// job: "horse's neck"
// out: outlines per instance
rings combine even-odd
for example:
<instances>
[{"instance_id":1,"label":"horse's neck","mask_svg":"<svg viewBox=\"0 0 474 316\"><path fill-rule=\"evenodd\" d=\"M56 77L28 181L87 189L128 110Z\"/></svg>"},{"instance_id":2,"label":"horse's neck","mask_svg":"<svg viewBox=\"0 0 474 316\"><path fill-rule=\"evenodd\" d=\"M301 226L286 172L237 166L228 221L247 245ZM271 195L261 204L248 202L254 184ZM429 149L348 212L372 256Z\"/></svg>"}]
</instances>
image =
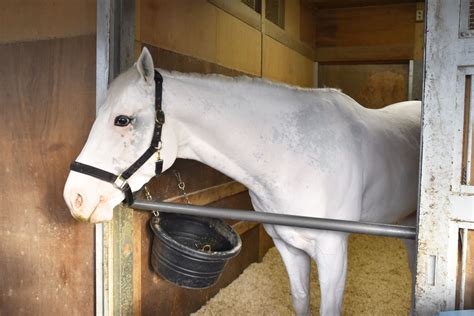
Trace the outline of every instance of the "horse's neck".
<instances>
[{"instance_id":1,"label":"horse's neck","mask_svg":"<svg viewBox=\"0 0 474 316\"><path fill-rule=\"evenodd\" d=\"M248 187L251 191L260 190L262 185L260 180L265 172L257 157L252 157L252 150L257 150L261 147L259 143L258 134L262 127L258 118L249 111L249 106L238 92L236 85L214 79L199 79L195 82L189 79L182 80L178 78L169 80L166 90L169 97L169 106L167 113L177 126L178 132L178 158L183 158L197 160L216 169Z\"/></svg>"}]
</instances>

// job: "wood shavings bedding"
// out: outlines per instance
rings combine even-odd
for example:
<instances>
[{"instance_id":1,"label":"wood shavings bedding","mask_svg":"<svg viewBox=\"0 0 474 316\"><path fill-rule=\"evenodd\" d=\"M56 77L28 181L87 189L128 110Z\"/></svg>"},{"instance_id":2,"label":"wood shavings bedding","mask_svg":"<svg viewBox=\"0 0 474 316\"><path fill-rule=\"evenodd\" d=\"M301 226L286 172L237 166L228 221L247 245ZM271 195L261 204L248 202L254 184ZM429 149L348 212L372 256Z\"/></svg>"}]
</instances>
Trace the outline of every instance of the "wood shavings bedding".
<instances>
[{"instance_id":1,"label":"wood shavings bedding","mask_svg":"<svg viewBox=\"0 0 474 316\"><path fill-rule=\"evenodd\" d=\"M401 240L396 239L361 235L352 235L349 241L349 264L343 310L344 315L409 315L411 299L411 278L406 251ZM251 265L232 283L227 287L223 289L205 305L193 315L198 316L231 315L294 315L291 299L287 274L278 251L273 248L268 251L261 263L255 263ZM313 314L319 314L319 286L316 267L313 262L312 268L311 289L311 309Z\"/></svg>"}]
</instances>

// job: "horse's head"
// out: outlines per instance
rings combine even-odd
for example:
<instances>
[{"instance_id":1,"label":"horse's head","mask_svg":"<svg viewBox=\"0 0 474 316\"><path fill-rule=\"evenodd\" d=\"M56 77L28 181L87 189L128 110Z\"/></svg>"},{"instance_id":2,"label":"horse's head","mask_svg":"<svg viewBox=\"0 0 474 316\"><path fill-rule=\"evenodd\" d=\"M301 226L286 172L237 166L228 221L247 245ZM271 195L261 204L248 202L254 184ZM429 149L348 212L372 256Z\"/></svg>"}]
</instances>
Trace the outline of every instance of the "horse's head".
<instances>
[{"instance_id":1,"label":"horse's head","mask_svg":"<svg viewBox=\"0 0 474 316\"><path fill-rule=\"evenodd\" d=\"M145 47L135 65L115 79L111 84L104 102L100 107L87 141L76 162L100 169L114 175L120 175L128 168L149 148L154 133L155 119L155 85L153 59ZM113 208L124 199L124 194L117 185L77 171L70 171L64 190L64 198L72 214L76 219L94 222L101 222L111 220L113 215ZM177 148L176 139L168 122L162 126L161 138L163 145L160 154L164 164L164 169L168 168L175 160ZM155 175L155 168L156 156L152 155L127 181L132 191L137 191Z\"/></svg>"}]
</instances>

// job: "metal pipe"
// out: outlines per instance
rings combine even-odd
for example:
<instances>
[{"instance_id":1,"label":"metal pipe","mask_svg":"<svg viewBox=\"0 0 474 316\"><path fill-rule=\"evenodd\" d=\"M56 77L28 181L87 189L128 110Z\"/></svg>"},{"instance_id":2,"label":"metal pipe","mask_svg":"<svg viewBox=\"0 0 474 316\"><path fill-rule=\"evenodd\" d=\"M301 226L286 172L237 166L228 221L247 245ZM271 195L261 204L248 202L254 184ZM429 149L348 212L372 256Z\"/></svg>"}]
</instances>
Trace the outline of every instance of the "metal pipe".
<instances>
[{"instance_id":1,"label":"metal pipe","mask_svg":"<svg viewBox=\"0 0 474 316\"><path fill-rule=\"evenodd\" d=\"M415 227L360 222L354 221L310 217L271 213L257 212L244 210L188 205L140 200L136 200L131 207L136 209L193 215L235 220L259 222L269 224L326 230L375 235L408 239L415 239L416 233Z\"/></svg>"},{"instance_id":2,"label":"metal pipe","mask_svg":"<svg viewBox=\"0 0 474 316\"><path fill-rule=\"evenodd\" d=\"M96 50L96 113L105 99L109 76L109 50L111 7L111 0L96 1ZM96 316L109 315L107 291L107 280L105 280L105 273L104 268L106 257L104 243L104 224L95 224L95 306Z\"/></svg>"}]
</instances>

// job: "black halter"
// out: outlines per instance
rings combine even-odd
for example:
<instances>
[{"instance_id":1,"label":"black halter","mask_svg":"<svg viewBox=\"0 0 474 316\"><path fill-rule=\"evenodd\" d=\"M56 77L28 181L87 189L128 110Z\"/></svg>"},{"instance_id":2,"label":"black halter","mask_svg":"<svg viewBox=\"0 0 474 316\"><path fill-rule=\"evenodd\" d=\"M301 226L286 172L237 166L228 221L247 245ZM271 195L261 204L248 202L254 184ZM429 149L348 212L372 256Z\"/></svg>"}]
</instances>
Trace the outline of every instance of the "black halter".
<instances>
[{"instance_id":1,"label":"black halter","mask_svg":"<svg viewBox=\"0 0 474 316\"><path fill-rule=\"evenodd\" d=\"M117 188L123 192L125 196L125 202L130 206L134 201L134 195L127 181L153 154L157 153L157 158L155 170L156 175L161 174L163 166L163 161L160 156L161 142L162 127L165 122L164 112L162 110L162 86L163 78L156 69L154 73L155 89L155 105L156 115L153 136L150 147L129 167L119 175L114 174L104 170L85 164L75 161L72 162L70 166L70 170L88 175L113 184Z\"/></svg>"}]
</instances>

